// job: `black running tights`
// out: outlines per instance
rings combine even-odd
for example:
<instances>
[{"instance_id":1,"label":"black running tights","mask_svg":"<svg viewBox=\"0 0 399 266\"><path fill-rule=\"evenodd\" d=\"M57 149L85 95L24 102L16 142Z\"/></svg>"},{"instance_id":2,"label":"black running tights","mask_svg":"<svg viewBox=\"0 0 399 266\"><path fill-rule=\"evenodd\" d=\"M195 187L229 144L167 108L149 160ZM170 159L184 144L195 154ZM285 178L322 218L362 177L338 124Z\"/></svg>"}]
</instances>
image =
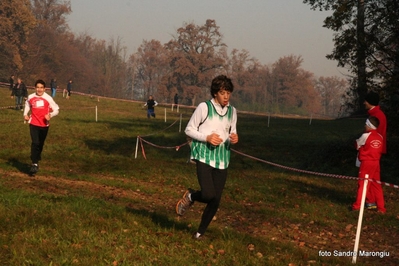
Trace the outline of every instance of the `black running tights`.
<instances>
[{"instance_id":1,"label":"black running tights","mask_svg":"<svg viewBox=\"0 0 399 266\"><path fill-rule=\"evenodd\" d=\"M204 234L207 228L211 222L217 211L219 207L223 190L226 182L227 176L227 169L217 169L210 166L201 162L197 161L197 176L198 180L201 190L194 192L191 196L192 201L198 201L207 204L204 210L202 215L201 222L198 229L198 233Z\"/></svg>"},{"instance_id":2,"label":"black running tights","mask_svg":"<svg viewBox=\"0 0 399 266\"><path fill-rule=\"evenodd\" d=\"M50 128L46 127L40 127L32 125L30 125L30 133L32 142L31 145L31 157L32 163L33 163L37 164L41 159L41 155L46 137L47 137L48 129Z\"/></svg>"}]
</instances>

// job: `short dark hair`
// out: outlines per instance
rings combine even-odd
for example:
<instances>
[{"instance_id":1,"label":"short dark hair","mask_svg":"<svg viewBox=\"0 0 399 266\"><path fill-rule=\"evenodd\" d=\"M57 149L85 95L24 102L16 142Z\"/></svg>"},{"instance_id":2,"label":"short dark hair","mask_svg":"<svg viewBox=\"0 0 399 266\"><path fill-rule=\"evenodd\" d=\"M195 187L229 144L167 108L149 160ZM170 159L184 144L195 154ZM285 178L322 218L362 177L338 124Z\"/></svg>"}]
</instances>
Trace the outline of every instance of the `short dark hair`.
<instances>
[{"instance_id":1,"label":"short dark hair","mask_svg":"<svg viewBox=\"0 0 399 266\"><path fill-rule=\"evenodd\" d=\"M373 106L377 106L379 104L380 98L378 93L373 91L370 91L367 95L366 93L365 99L369 104Z\"/></svg>"},{"instance_id":2,"label":"short dark hair","mask_svg":"<svg viewBox=\"0 0 399 266\"><path fill-rule=\"evenodd\" d=\"M216 77L212 80L212 82L210 92L213 99L217 93L222 89L231 92L233 92L234 88L234 86L231 80L231 79L224 75L220 75Z\"/></svg>"},{"instance_id":3,"label":"short dark hair","mask_svg":"<svg viewBox=\"0 0 399 266\"><path fill-rule=\"evenodd\" d=\"M36 81L35 84L35 88L37 84L42 84L45 88L46 86L46 85L45 81L44 81L40 79Z\"/></svg>"}]
</instances>

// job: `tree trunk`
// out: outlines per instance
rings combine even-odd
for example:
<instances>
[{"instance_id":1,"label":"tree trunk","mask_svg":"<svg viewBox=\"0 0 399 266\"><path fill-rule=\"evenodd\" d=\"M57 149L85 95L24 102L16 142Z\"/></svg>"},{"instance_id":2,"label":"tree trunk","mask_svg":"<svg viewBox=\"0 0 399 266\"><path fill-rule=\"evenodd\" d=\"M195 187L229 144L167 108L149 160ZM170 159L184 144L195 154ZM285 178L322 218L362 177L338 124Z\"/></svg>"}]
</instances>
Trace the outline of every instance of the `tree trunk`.
<instances>
[{"instance_id":1,"label":"tree trunk","mask_svg":"<svg viewBox=\"0 0 399 266\"><path fill-rule=\"evenodd\" d=\"M365 17L365 11L364 0L358 0L357 15L357 70L358 82L357 86L358 102L358 111L364 111L365 109L363 104L365 97L367 93L367 87L366 64L366 45L364 25Z\"/></svg>"}]
</instances>

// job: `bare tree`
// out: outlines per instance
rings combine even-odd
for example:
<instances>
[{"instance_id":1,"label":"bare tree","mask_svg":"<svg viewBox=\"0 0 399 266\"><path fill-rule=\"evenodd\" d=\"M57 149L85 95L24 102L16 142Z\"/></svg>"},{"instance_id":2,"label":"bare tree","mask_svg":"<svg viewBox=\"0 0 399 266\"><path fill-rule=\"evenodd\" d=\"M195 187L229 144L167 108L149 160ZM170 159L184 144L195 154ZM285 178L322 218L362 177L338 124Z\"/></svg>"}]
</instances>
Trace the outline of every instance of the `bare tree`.
<instances>
[{"instance_id":1,"label":"bare tree","mask_svg":"<svg viewBox=\"0 0 399 266\"><path fill-rule=\"evenodd\" d=\"M140 97L144 99L148 98L149 95L154 95L158 100L161 95L164 101L167 97L167 93L163 89L163 81L164 77L167 73L168 60L166 51L159 41L155 40L148 41L144 40L140 47L138 49L134 56L130 58L131 65L134 61L135 81L135 85L139 88L141 88L141 92L139 92Z\"/></svg>"},{"instance_id":2,"label":"bare tree","mask_svg":"<svg viewBox=\"0 0 399 266\"><path fill-rule=\"evenodd\" d=\"M36 19L36 25L32 32L30 41L27 43L29 54L25 59L26 63L24 69L25 74L30 76L31 81L32 83L36 76L40 76L45 79L48 78L55 78L64 68L65 58L69 58L70 49L65 47L68 45L68 25L66 21L66 16L71 13L70 1L50 0L32 0L32 12Z\"/></svg>"},{"instance_id":3,"label":"bare tree","mask_svg":"<svg viewBox=\"0 0 399 266\"><path fill-rule=\"evenodd\" d=\"M224 62L221 52L221 48L226 45L222 43L222 36L215 21L208 19L204 25L200 26L190 23L185 23L182 27L177 30L177 36L172 40L166 44L166 48L170 51L170 65L173 70L173 76L167 80L170 82L169 87L176 87L180 95L184 97L187 103L195 105L199 98L209 97L206 92L211 80L215 75L223 66Z\"/></svg>"},{"instance_id":4,"label":"bare tree","mask_svg":"<svg viewBox=\"0 0 399 266\"><path fill-rule=\"evenodd\" d=\"M28 44L31 31L35 25L36 20L30 9L30 0L2 0L0 3L0 59L2 63L0 66L0 76L8 76L12 73L21 71L24 65L23 60L28 50Z\"/></svg>"},{"instance_id":5,"label":"bare tree","mask_svg":"<svg viewBox=\"0 0 399 266\"><path fill-rule=\"evenodd\" d=\"M349 85L347 81L344 79L336 77L320 77L315 80L315 86L320 95L321 99L321 103L323 110L323 114L334 117L338 117L342 108L344 104L343 99L345 93L348 89Z\"/></svg>"},{"instance_id":6,"label":"bare tree","mask_svg":"<svg viewBox=\"0 0 399 266\"><path fill-rule=\"evenodd\" d=\"M272 71L271 76L272 80L272 91L276 98L276 101L278 105L276 110L280 110L282 108L287 109L291 111L295 109L302 109L308 112L318 112L320 108L320 102L312 81L313 79L313 74L302 69L301 65L303 61L302 57L290 55L292 56L286 56L281 58L272 65Z\"/></svg>"}]
</instances>

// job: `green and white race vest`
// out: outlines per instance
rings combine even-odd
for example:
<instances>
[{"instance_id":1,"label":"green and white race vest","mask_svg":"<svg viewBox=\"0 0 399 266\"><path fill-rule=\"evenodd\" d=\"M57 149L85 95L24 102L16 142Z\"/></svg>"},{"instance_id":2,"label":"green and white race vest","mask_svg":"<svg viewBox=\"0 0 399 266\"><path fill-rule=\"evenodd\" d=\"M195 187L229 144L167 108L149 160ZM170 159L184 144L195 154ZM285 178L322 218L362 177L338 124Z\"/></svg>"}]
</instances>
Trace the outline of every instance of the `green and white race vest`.
<instances>
[{"instance_id":1,"label":"green and white race vest","mask_svg":"<svg viewBox=\"0 0 399 266\"><path fill-rule=\"evenodd\" d=\"M213 133L217 133L223 140L223 143L217 146L214 146L209 143L199 141L194 139L192 142L191 151L191 158L199 161L218 169L227 169L230 161L230 140L229 138L231 125L233 114L233 107L229 105L224 108L228 108L225 115L220 115L216 110L211 101L206 101L207 106L208 110L207 118L199 125L198 130L202 133L209 135Z\"/></svg>"}]
</instances>

